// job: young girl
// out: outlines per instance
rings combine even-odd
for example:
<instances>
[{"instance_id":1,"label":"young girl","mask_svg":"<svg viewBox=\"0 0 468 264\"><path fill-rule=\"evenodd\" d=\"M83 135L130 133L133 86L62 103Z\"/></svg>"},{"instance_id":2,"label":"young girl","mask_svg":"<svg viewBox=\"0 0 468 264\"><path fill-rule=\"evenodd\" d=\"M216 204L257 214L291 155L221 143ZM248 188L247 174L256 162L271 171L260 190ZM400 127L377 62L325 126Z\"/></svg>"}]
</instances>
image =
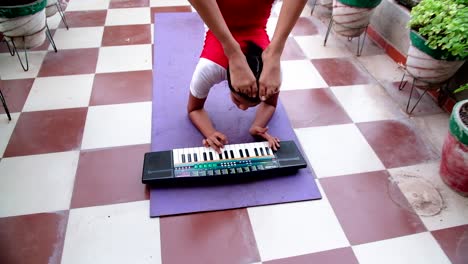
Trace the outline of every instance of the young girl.
<instances>
[{"instance_id":1,"label":"young girl","mask_svg":"<svg viewBox=\"0 0 468 264\"><path fill-rule=\"evenodd\" d=\"M204 104L212 86L228 78L231 91L231 99L238 108L243 110L257 106L256 117L249 130L250 135L261 137L269 142L270 146L275 150L279 147L279 139L269 134L266 127L276 108L281 80L280 59L285 43L307 0L284 0L273 37L270 41L266 31L266 25L269 18L274 0L188 0L197 11L209 29L206 34L204 46L200 59L192 78L188 103L188 113L192 122L204 136L203 144L207 147L211 147L219 152L228 141L225 135L215 130L207 113L204 109ZM258 63L248 63L248 59L252 59Z\"/></svg>"}]
</instances>

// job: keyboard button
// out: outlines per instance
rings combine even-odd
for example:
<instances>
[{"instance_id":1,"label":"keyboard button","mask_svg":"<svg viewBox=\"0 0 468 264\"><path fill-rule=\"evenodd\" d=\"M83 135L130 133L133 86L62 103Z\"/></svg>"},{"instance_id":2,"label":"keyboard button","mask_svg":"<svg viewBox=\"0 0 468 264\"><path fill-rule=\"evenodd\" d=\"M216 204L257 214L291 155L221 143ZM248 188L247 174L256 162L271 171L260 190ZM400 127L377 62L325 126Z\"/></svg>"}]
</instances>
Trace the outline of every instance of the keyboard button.
<instances>
[{"instance_id":1,"label":"keyboard button","mask_svg":"<svg viewBox=\"0 0 468 264\"><path fill-rule=\"evenodd\" d=\"M251 171L257 171L257 167L254 165L253 164L250 168Z\"/></svg>"},{"instance_id":2,"label":"keyboard button","mask_svg":"<svg viewBox=\"0 0 468 264\"><path fill-rule=\"evenodd\" d=\"M217 175L221 175L221 170L217 169L218 170L214 170L214 174Z\"/></svg>"},{"instance_id":3,"label":"keyboard button","mask_svg":"<svg viewBox=\"0 0 468 264\"><path fill-rule=\"evenodd\" d=\"M243 167L244 172L250 172L250 171L249 167Z\"/></svg>"},{"instance_id":4,"label":"keyboard button","mask_svg":"<svg viewBox=\"0 0 468 264\"><path fill-rule=\"evenodd\" d=\"M236 172L239 173L243 173L243 172L242 168L236 168Z\"/></svg>"},{"instance_id":5,"label":"keyboard button","mask_svg":"<svg viewBox=\"0 0 468 264\"><path fill-rule=\"evenodd\" d=\"M199 171L195 171L197 170L191 172L191 176L195 176L195 177L199 176Z\"/></svg>"},{"instance_id":6,"label":"keyboard button","mask_svg":"<svg viewBox=\"0 0 468 264\"><path fill-rule=\"evenodd\" d=\"M228 175L229 173L230 172L226 169L222 169L221 171L223 175Z\"/></svg>"},{"instance_id":7,"label":"keyboard button","mask_svg":"<svg viewBox=\"0 0 468 264\"><path fill-rule=\"evenodd\" d=\"M206 171L205 170L201 170L200 172L199 170L199 176L206 176Z\"/></svg>"},{"instance_id":8,"label":"keyboard button","mask_svg":"<svg viewBox=\"0 0 468 264\"><path fill-rule=\"evenodd\" d=\"M236 174L236 170L234 168L230 168L232 169L229 169L229 173L232 174Z\"/></svg>"},{"instance_id":9,"label":"keyboard button","mask_svg":"<svg viewBox=\"0 0 468 264\"><path fill-rule=\"evenodd\" d=\"M209 176L213 176L214 175L214 171L212 170L207 170L207 175Z\"/></svg>"},{"instance_id":10,"label":"keyboard button","mask_svg":"<svg viewBox=\"0 0 468 264\"><path fill-rule=\"evenodd\" d=\"M259 164L261 165L257 165L258 170L264 170L265 169L263 165Z\"/></svg>"}]
</instances>

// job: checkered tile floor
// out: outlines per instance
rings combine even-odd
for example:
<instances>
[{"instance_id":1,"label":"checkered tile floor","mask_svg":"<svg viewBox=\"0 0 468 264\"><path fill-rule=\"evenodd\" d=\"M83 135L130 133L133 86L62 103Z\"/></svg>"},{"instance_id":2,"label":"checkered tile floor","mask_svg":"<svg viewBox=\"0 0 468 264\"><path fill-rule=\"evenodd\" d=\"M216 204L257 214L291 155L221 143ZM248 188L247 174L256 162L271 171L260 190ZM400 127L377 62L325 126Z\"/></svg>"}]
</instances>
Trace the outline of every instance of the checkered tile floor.
<instances>
[{"instance_id":1,"label":"checkered tile floor","mask_svg":"<svg viewBox=\"0 0 468 264\"><path fill-rule=\"evenodd\" d=\"M70 30L65 29L58 15L48 19L59 51L55 54L47 42L29 53L31 66L27 73L22 70L16 58L9 55L3 42L0 49L0 75L3 80L1 88L13 113L10 123L1 108L0 117L0 263L227 263L264 264L321 263L468 263L468 199L455 194L442 183L438 174L440 151L447 129L448 116L427 96L411 118L402 111L409 91L397 91L397 85L402 73L396 64L368 38L362 57L355 57L356 40L349 42L343 37L331 36L326 47L322 46L326 25L307 6L288 40L282 59L284 75L281 98L317 178L317 182L325 198L321 200L163 218L149 219L149 192L140 182L143 153L150 150L152 70L152 42L153 14L157 12L193 12L188 2L181 0L72 0L65 7ZM417 216L392 178L403 175L422 177L431 182L439 191L444 201L444 209L435 216ZM268 24L270 33L277 19L273 16Z\"/></svg>"}]
</instances>

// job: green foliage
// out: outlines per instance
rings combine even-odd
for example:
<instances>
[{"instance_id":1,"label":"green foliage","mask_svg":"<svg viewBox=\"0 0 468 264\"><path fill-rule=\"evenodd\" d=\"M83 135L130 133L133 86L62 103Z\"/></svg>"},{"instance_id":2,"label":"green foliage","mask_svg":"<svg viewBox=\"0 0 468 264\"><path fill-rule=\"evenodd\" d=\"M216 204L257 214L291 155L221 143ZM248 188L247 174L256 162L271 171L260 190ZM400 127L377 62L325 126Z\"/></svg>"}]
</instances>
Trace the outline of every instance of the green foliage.
<instances>
[{"instance_id":1,"label":"green foliage","mask_svg":"<svg viewBox=\"0 0 468 264\"><path fill-rule=\"evenodd\" d=\"M464 59L468 57L468 0L423 0L411 10L411 18L409 22L410 28L414 30L427 39L426 43L430 48L444 51L449 56L455 57L459 59Z\"/></svg>"},{"instance_id":2,"label":"green foliage","mask_svg":"<svg viewBox=\"0 0 468 264\"><path fill-rule=\"evenodd\" d=\"M457 89L453 92L455 93L458 93L464 91L464 90L468 90L468 83L465 84L461 86Z\"/></svg>"}]
</instances>

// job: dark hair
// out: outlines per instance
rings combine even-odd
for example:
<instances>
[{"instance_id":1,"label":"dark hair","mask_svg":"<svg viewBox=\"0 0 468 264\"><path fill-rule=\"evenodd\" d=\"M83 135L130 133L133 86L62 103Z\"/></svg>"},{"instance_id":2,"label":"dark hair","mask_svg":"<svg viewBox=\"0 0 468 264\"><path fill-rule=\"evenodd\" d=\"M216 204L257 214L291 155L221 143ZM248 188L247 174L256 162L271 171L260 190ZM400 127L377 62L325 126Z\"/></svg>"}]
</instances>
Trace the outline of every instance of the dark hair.
<instances>
[{"instance_id":1,"label":"dark hair","mask_svg":"<svg viewBox=\"0 0 468 264\"><path fill-rule=\"evenodd\" d=\"M254 43L252 42L247 42L247 48L245 54L247 62L256 79L257 87L259 87L259 81L260 75L262 71L263 66L262 57L263 49ZM232 92L240 96L249 102L254 103L260 103L261 101L259 95L259 90L257 90L257 95L254 97L249 97L248 95L241 92L238 92L233 89L231 82L229 67L227 69L227 77L228 85L231 91Z\"/></svg>"}]
</instances>

